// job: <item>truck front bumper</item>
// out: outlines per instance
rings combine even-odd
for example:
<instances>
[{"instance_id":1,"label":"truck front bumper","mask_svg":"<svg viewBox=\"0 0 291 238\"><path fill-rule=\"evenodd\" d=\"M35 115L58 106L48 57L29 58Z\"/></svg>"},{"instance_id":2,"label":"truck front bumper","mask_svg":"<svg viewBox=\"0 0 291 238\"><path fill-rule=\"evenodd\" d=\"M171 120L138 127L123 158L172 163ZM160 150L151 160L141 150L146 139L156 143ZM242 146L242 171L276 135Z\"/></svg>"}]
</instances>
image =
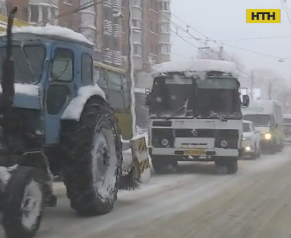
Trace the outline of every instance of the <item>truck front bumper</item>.
<instances>
[{"instance_id":1,"label":"truck front bumper","mask_svg":"<svg viewBox=\"0 0 291 238\"><path fill-rule=\"evenodd\" d=\"M168 148L154 148L150 147L149 150L149 154L152 156L164 156L170 158L168 159L172 159L174 158L178 161L214 161L216 157L217 158L226 157L239 157L242 155L242 151L238 149L225 149L221 148L209 149L205 149L205 155L203 156L192 155L188 155L184 152L190 150L188 149Z\"/></svg>"}]
</instances>

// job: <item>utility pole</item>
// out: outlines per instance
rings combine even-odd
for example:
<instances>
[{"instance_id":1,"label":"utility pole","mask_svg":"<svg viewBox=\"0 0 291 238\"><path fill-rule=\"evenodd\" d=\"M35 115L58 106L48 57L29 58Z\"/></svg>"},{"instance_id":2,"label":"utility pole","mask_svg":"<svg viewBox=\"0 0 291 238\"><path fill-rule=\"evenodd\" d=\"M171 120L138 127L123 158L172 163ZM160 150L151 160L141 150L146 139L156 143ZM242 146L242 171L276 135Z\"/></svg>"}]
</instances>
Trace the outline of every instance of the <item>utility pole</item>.
<instances>
[{"instance_id":1,"label":"utility pole","mask_svg":"<svg viewBox=\"0 0 291 238\"><path fill-rule=\"evenodd\" d=\"M253 70L251 71L250 80L250 86L251 98L252 102L254 98L254 84L255 78Z\"/></svg>"},{"instance_id":2,"label":"utility pole","mask_svg":"<svg viewBox=\"0 0 291 238\"><path fill-rule=\"evenodd\" d=\"M224 50L222 45L221 47L220 45L219 50L219 60L223 60L223 50Z\"/></svg>"},{"instance_id":3,"label":"utility pole","mask_svg":"<svg viewBox=\"0 0 291 238\"><path fill-rule=\"evenodd\" d=\"M136 134L136 121L135 102L135 86L134 69L133 50L132 31L132 0L128 0L128 68L130 85L131 91L130 90L131 96L131 107L132 127L132 131L134 137Z\"/></svg>"}]
</instances>

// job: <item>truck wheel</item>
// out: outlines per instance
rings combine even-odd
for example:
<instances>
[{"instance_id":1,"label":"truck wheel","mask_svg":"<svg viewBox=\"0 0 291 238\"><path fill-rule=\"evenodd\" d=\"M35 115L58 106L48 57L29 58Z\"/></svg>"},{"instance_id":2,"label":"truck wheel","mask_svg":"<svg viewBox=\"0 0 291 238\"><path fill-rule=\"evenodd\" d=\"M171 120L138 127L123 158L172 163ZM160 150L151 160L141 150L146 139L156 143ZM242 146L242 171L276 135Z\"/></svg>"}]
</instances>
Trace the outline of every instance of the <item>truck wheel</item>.
<instances>
[{"instance_id":1,"label":"truck wheel","mask_svg":"<svg viewBox=\"0 0 291 238\"><path fill-rule=\"evenodd\" d=\"M118 188L122 170L122 145L116 118L112 109L106 102L100 99L91 99L85 106L81 116L79 124L66 133L60 141L65 153L66 161L64 168L64 181L66 185L68 196L71 202L71 207L76 210L77 214L84 216L92 216L105 214L111 211L117 198Z\"/></svg>"},{"instance_id":2,"label":"truck wheel","mask_svg":"<svg viewBox=\"0 0 291 238\"><path fill-rule=\"evenodd\" d=\"M238 158L231 158L227 160L225 165L227 170L227 173L230 174L235 174L238 170Z\"/></svg>"},{"instance_id":3,"label":"truck wheel","mask_svg":"<svg viewBox=\"0 0 291 238\"><path fill-rule=\"evenodd\" d=\"M170 159L165 158L161 156L153 156L152 154L151 158L152 160L152 164L156 174L164 174L172 172L177 168L178 162Z\"/></svg>"},{"instance_id":4,"label":"truck wheel","mask_svg":"<svg viewBox=\"0 0 291 238\"><path fill-rule=\"evenodd\" d=\"M3 217L3 221L4 229L8 238L30 238L34 237L38 230L40 226L43 214L45 204L44 185L45 180L41 170L30 167L20 166L13 172L11 177L7 184L4 196Z\"/></svg>"}]
</instances>

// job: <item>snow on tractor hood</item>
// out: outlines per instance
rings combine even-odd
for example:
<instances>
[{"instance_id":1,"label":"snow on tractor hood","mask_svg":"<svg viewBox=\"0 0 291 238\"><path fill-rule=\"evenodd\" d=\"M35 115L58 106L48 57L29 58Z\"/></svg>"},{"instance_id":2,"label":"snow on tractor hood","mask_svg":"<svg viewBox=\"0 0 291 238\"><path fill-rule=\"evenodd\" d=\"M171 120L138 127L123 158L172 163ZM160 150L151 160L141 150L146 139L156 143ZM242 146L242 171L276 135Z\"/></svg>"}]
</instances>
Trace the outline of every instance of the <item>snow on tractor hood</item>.
<instances>
[{"instance_id":1,"label":"snow on tractor hood","mask_svg":"<svg viewBox=\"0 0 291 238\"><path fill-rule=\"evenodd\" d=\"M14 85L15 87L15 94L13 106L15 107L31 109L40 109L41 107L41 102L40 98L39 87L38 85L26 84L15 83ZM0 87L0 94L2 94L2 87Z\"/></svg>"}]
</instances>

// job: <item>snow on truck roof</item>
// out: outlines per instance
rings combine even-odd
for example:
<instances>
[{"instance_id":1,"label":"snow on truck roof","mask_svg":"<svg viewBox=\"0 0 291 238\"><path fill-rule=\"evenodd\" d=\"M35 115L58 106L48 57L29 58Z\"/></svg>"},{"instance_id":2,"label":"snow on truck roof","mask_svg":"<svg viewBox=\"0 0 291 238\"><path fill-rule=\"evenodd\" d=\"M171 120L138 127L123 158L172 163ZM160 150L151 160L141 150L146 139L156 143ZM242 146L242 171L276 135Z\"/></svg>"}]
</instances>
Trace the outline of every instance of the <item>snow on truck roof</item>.
<instances>
[{"instance_id":1,"label":"snow on truck roof","mask_svg":"<svg viewBox=\"0 0 291 238\"><path fill-rule=\"evenodd\" d=\"M28 26L13 28L13 33L22 33L38 35L42 36L46 36L57 37L74 41L77 41L91 45L93 45L93 43L88 40L85 36L80 33L78 33L68 28L57 26L47 25L49 26L40 27L32 26Z\"/></svg>"},{"instance_id":2,"label":"snow on truck roof","mask_svg":"<svg viewBox=\"0 0 291 238\"><path fill-rule=\"evenodd\" d=\"M255 114L260 114L264 115L273 113L275 105L277 105L281 107L280 103L274 100L258 100L254 101L251 101L248 107L242 109L244 115Z\"/></svg>"},{"instance_id":3,"label":"snow on truck roof","mask_svg":"<svg viewBox=\"0 0 291 238\"><path fill-rule=\"evenodd\" d=\"M183 61L172 61L159 64L155 65L153 69L153 74L156 75L173 72L186 72L217 71L234 74L238 74L237 73L236 65L233 62L217 60L199 59L195 59L197 60Z\"/></svg>"}]
</instances>

